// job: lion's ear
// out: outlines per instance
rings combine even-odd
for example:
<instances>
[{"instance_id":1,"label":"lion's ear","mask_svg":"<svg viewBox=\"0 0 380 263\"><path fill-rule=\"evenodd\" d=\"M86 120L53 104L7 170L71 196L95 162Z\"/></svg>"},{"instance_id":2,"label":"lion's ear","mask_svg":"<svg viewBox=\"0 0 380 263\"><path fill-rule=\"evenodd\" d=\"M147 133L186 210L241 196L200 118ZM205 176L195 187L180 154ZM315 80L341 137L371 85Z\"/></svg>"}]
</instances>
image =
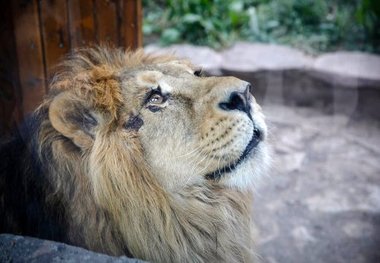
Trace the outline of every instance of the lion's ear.
<instances>
[{"instance_id":1,"label":"lion's ear","mask_svg":"<svg viewBox=\"0 0 380 263\"><path fill-rule=\"evenodd\" d=\"M64 92L54 98L49 108L49 118L53 127L64 136L72 140L74 144L83 149L89 148L91 146L94 139L94 130L99 123L89 109L82 102L65 92Z\"/></svg>"}]
</instances>

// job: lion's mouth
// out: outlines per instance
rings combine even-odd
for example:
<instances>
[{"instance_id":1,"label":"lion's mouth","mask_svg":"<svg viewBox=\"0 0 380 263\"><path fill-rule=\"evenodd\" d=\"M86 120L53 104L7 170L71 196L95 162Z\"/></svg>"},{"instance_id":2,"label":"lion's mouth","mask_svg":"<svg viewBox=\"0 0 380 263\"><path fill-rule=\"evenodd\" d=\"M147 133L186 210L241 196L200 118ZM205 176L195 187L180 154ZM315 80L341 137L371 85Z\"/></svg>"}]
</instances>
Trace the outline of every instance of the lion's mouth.
<instances>
[{"instance_id":1,"label":"lion's mouth","mask_svg":"<svg viewBox=\"0 0 380 263\"><path fill-rule=\"evenodd\" d=\"M250 141L242 154L236 161L231 164L225 166L213 172L206 174L206 179L215 180L219 179L223 174L232 172L240 164L246 159L255 148L262 140L263 139L262 134L262 133L259 129L255 127L254 130L253 135Z\"/></svg>"}]
</instances>

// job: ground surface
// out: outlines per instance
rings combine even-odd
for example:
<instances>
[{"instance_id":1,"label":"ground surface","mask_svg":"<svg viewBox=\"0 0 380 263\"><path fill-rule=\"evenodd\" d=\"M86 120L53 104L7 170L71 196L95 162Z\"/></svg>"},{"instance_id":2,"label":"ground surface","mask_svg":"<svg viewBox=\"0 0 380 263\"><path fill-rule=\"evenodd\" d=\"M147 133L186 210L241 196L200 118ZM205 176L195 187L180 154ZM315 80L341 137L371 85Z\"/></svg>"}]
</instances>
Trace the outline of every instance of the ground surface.
<instances>
[{"instance_id":1,"label":"ground surface","mask_svg":"<svg viewBox=\"0 0 380 263\"><path fill-rule=\"evenodd\" d=\"M329 115L323 114L314 109L296 108L274 105L264 105L270 128L270 139L273 146L273 167L270 177L265 179L258 188L256 196L255 213L256 224L259 229L259 237L258 248L264 262L295 263L301 262L324 263L344 263L380 262L380 124L373 121L354 120L342 115Z\"/></svg>"}]
</instances>

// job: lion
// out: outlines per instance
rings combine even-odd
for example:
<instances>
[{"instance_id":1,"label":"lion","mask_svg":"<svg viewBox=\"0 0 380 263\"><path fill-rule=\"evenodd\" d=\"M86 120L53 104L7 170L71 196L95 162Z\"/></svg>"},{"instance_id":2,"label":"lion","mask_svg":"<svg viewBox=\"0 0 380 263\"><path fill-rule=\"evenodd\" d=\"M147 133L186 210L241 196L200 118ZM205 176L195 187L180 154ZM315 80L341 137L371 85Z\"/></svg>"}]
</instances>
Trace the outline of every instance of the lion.
<instances>
[{"instance_id":1,"label":"lion","mask_svg":"<svg viewBox=\"0 0 380 263\"><path fill-rule=\"evenodd\" d=\"M145 54L141 49L134 52L102 47L94 47L76 51L61 64L51 82L48 94L42 103L14 136L0 145L0 231L59 241L115 256L124 255L155 262L253 262L256 258L252 226L252 195L254 182L266 169L268 161L267 130L263 113L250 92L250 84L234 77L204 77L200 68L183 59L170 55Z\"/></svg>"}]
</instances>

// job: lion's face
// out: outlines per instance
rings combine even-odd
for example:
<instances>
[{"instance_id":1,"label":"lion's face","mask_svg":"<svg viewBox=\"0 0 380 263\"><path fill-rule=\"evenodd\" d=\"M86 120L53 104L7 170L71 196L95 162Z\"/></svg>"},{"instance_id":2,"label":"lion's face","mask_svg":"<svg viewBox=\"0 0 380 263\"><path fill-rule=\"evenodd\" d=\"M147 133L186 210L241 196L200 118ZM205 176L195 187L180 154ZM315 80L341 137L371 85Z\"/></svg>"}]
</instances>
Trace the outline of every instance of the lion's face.
<instances>
[{"instance_id":1,"label":"lion's face","mask_svg":"<svg viewBox=\"0 0 380 263\"><path fill-rule=\"evenodd\" d=\"M138 141L141 146L142 154L150 172L164 188L173 191L184 187L209 181L243 189L251 186L254 180L266 166L267 161L266 144L266 126L260 108L249 91L249 83L233 77L204 77L198 76L199 69L187 62L170 59L153 63L142 63L132 67L112 67L100 65L78 73L74 72L72 79L63 78L61 82L57 81L55 85L60 90L59 95L52 99L49 114L53 127L71 140L85 152L90 152L98 137L108 138L104 134L117 133L118 145L128 145L128 140Z\"/></svg>"},{"instance_id":2,"label":"lion's face","mask_svg":"<svg viewBox=\"0 0 380 263\"><path fill-rule=\"evenodd\" d=\"M153 173L164 187L173 190L207 180L217 181L228 186L243 188L251 185L253 181L261 172L267 162L266 143L266 127L261 109L249 91L250 84L233 77L204 77L198 76L199 70L191 65L175 61L158 65L150 68L122 74L122 88L125 93L126 98L130 98L130 94L134 94L133 98L137 103L134 109L126 110L131 113L127 122L132 126L138 124L135 128L142 144L145 157Z\"/></svg>"}]
</instances>

